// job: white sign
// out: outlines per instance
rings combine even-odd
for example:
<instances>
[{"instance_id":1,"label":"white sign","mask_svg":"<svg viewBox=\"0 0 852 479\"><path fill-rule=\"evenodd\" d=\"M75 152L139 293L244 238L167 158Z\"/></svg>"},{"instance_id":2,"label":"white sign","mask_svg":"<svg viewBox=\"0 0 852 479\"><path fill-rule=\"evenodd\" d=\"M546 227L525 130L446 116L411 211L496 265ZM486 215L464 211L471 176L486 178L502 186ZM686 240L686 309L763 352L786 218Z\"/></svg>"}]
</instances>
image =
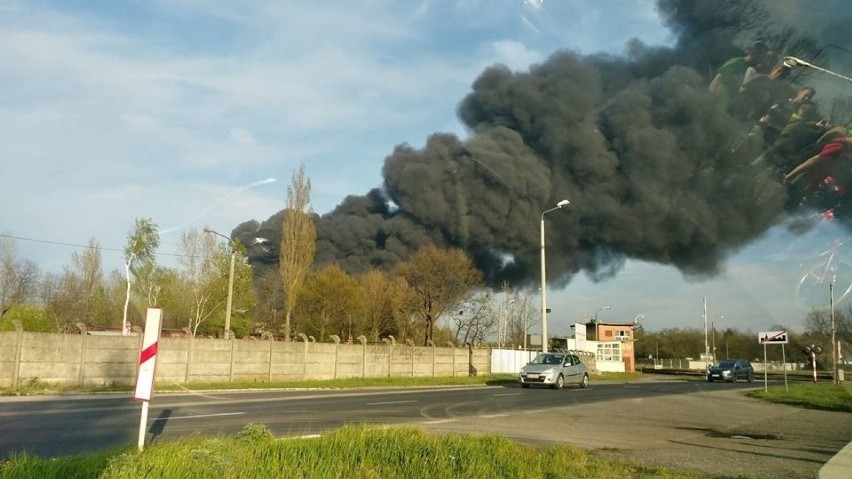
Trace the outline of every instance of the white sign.
<instances>
[{"instance_id":1,"label":"white sign","mask_svg":"<svg viewBox=\"0 0 852 479\"><path fill-rule=\"evenodd\" d=\"M766 331L764 332L759 332L758 336L759 344L788 344L788 335L786 331Z\"/></svg>"},{"instance_id":2,"label":"white sign","mask_svg":"<svg viewBox=\"0 0 852 479\"><path fill-rule=\"evenodd\" d=\"M586 345L587 338L586 329L586 325L582 323L575 323L574 327L575 337L575 348L581 351L585 351L587 346Z\"/></svg>"},{"instance_id":3,"label":"white sign","mask_svg":"<svg viewBox=\"0 0 852 479\"><path fill-rule=\"evenodd\" d=\"M142 348L140 353L135 393L134 399L140 401L150 402L153 390L156 367L156 359L163 315L163 310L160 308L148 308L144 332Z\"/></svg>"}]
</instances>

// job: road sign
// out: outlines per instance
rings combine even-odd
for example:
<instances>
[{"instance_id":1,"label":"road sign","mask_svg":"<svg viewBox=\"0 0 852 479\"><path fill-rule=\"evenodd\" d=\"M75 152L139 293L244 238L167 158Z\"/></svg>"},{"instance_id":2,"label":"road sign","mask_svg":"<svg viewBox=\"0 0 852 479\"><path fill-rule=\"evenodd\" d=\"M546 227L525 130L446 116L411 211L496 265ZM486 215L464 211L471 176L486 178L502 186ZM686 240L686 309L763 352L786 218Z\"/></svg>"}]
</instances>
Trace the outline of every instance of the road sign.
<instances>
[{"instance_id":1,"label":"road sign","mask_svg":"<svg viewBox=\"0 0 852 479\"><path fill-rule=\"evenodd\" d=\"M135 400L147 402L151 400L154 382L159 338L160 336L163 311L161 308L148 308L142 346L139 359L136 388L134 396Z\"/></svg>"},{"instance_id":2,"label":"road sign","mask_svg":"<svg viewBox=\"0 0 852 479\"><path fill-rule=\"evenodd\" d=\"M759 344L788 344L788 336L786 331L766 331L764 332L759 332L758 336Z\"/></svg>"}]
</instances>

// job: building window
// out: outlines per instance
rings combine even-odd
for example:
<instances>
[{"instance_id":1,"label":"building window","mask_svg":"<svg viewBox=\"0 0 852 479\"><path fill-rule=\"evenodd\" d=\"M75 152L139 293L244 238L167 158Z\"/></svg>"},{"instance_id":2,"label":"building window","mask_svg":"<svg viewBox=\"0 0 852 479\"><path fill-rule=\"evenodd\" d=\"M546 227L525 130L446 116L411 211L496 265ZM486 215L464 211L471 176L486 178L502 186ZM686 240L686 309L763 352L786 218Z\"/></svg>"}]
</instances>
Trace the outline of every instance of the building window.
<instances>
[{"instance_id":1,"label":"building window","mask_svg":"<svg viewBox=\"0 0 852 479\"><path fill-rule=\"evenodd\" d=\"M599 343L597 346L597 352L596 357L597 361L616 361L620 362L622 360L621 347L621 343Z\"/></svg>"}]
</instances>

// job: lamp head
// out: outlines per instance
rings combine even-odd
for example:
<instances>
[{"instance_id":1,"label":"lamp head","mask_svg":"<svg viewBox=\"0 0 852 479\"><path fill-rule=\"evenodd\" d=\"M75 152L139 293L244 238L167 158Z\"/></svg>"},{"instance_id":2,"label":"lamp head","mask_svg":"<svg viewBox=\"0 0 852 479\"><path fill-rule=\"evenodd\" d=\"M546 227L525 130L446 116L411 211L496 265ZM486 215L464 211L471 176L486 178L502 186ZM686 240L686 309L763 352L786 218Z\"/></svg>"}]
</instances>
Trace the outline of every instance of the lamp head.
<instances>
[{"instance_id":1,"label":"lamp head","mask_svg":"<svg viewBox=\"0 0 852 479\"><path fill-rule=\"evenodd\" d=\"M787 57L783 57L783 65L786 67L790 68L801 65L802 64L800 60L795 57L789 56L785 56Z\"/></svg>"},{"instance_id":2,"label":"lamp head","mask_svg":"<svg viewBox=\"0 0 852 479\"><path fill-rule=\"evenodd\" d=\"M571 203L570 202L570 201L566 199L562 199L564 200L559 201L556 206L560 208L564 207L562 206L566 206Z\"/></svg>"}]
</instances>

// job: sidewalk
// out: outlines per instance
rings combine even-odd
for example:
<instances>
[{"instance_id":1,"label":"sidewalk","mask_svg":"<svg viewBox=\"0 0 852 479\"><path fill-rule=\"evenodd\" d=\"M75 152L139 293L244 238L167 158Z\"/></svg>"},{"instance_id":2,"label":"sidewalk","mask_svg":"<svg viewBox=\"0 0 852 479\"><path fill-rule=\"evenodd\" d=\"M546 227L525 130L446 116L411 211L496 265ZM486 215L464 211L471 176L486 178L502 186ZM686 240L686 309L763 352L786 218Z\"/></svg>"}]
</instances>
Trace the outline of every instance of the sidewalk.
<instances>
[{"instance_id":1,"label":"sidewalk","mask_svg":"<svg viewBox=\"0 0 852 479\"><path fill-rule=\"evenodd\" d=\"M850 442L820 469L818 476L819 479L847 479L852 477L852 442ZM848 392L852 395L852 382L848 381L844 381L843 383Z\"/></svg>"}]
</instances>

